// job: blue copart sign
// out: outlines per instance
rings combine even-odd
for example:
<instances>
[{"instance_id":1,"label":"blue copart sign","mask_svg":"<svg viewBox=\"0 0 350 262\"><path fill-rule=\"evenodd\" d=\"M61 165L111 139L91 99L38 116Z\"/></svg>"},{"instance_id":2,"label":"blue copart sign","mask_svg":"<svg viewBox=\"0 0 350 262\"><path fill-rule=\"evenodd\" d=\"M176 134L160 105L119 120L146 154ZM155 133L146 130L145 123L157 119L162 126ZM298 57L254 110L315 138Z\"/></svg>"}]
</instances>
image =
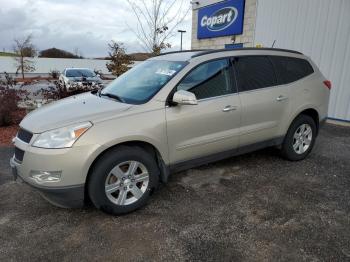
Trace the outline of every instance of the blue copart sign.
<instances>
[{"instance_id":1,"label":"blue copart sign","mask_svg":"<svg viewBox=\"0 0 350 262\"><path fill-rule=\"evenodd\" d=\"M198 14L198 28L197 35L198 39L208 38L231 35L235 35L242 34L243 30L244 10L245 0L228 0L222 2L205 7L199 9Z\"/></svg>"}]
</instances>

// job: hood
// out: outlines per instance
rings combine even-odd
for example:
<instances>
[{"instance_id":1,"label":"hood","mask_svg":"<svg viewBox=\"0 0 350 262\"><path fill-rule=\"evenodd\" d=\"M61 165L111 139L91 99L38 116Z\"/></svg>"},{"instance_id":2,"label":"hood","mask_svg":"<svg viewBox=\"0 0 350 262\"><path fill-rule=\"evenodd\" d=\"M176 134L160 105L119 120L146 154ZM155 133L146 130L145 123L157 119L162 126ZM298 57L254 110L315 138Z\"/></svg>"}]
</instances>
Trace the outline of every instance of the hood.
<instances>
[{"instance_id":1,"label":"hood","mask_svg":"<svg viewBox=\"0 0 350 262\"><path fill-rule=\"evenodd\" d=\"M44 106L32 112L25 117L20 124L21 127L34 133L41 133L45 131L77 123L89 121L93 122L98 119L103 117L116 116L120 113L125 111L132 107L132 105L118 102L108 99L100 97L90 93L85 93L80 95L74 96L57 101Z\"/></svg>"}]
</instances>

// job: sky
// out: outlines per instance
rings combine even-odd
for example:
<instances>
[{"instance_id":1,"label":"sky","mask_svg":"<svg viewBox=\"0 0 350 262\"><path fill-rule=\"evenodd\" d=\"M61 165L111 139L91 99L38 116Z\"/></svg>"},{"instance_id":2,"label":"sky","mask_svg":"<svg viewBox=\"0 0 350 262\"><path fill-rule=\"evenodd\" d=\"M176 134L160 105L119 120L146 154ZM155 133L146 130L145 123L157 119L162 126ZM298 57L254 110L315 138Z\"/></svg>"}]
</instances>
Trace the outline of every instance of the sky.
<instances>
[{"instance_id":1,"label":"sky","mask_svg":"<svg viewBox=\"0 0 350 262\"><path fill-rule=\"evenodd\" d=\"M144 52L143 48L130 28L135 30L137 26L136 20L126 0L102 0L98 1L94 0L0 0L0 50L12 51L13 41L16 37L20 39L32 33L33 43L39 51L45 49L54 47L72 52L78 48L81 54L85 57L102 57L107 55L108 49L107 43L112 40L124 43L127 53L138 52ZM189 12L177 29L186 30L183 40L183 49L190 49L191 27L191 12ZM180 47L180 36L178 32L169 41L172 46L171 50L178 50ZM172 10L173 14L179 10L179 6L175 6ZM185 0L185 8L189 8L190 1Z\"/></svg>"}]
</instances>

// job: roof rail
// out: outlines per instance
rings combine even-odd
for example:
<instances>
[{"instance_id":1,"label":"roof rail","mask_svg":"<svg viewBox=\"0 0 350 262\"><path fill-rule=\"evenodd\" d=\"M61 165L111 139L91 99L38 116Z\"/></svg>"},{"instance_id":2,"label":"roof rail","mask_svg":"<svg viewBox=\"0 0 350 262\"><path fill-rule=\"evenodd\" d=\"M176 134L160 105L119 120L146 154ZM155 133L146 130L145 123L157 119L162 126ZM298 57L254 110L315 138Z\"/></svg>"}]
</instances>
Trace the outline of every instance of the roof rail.
<instances>
[{"instance_id":1,"label":"roof rail","mask_svg":"<svg viewBox=\"0 0 350 262\"><path fill-rule=\"evenodd\" d=\"M237 51L254 50L260 50L277 51L286 52L290 53L299 54L303 55L303 53L297 51L285 49L275 48L254 48L249 47L245 48L227 49L222 49L210 50L196 54L192 55L191 58L192 58L208 54L220 52L233 51Z\"/></svg>"},{"instance_id":2,"label":"roof rail","mask_svg":"<svg viewBox=\"0 0 350 262\"><path fill-rule=\"evenodd\" d=\"M179 53L194 52L202 52L200 51L206 52L213 51L213 49L195 49L191 50L185 50L177 51L173 51L162 53L156 56L161 56L171 54Z\"/></svg>"}]
</instances>

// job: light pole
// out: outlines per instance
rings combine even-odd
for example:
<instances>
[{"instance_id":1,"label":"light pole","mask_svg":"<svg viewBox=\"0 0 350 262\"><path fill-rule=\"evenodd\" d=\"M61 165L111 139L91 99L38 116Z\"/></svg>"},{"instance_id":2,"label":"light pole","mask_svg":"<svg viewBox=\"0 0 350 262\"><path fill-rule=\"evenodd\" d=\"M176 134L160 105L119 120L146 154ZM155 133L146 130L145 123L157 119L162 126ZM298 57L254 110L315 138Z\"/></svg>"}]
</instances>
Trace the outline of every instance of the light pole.
<instances>
[{"instance_id":1,"label":"light pole","mask_svg":"<svg viewBox=\"0 0 350 262\"><path fill-rule=\"evenodd\" d=\"M178 30L178 31L181 35L181 42L180 47L180 51L182 51L182 41L183 33L187 33L186 32L185 30Z\"/></svg>"}]
</instances>

